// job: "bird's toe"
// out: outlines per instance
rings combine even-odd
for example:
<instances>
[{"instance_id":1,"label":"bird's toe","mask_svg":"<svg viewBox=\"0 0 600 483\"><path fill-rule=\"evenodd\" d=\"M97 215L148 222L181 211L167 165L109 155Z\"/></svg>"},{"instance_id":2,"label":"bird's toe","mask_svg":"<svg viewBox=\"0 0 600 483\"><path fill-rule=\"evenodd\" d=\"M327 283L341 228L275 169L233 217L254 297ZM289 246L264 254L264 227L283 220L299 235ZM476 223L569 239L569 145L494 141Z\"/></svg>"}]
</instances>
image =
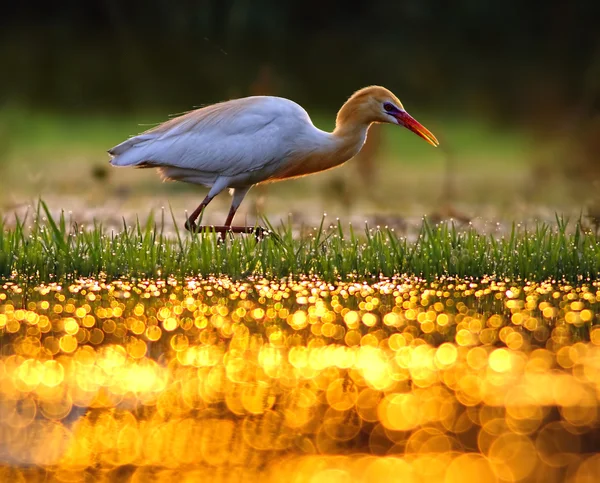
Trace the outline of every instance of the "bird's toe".
<instances>
[{"instance_id":1,"label":"bird's toe","mask_svg":"<svg viewBox=\"0 0 600 483\"><path fill-rule=\"evenodd\" d=\"M268 230L260 226L257 226L253 228L253 232L257 241L261 241L269 232Z\"/></svg>"},{"instance_id":2,"label":"bird's toe","mask_svg":"<svg viewBox=\"0 0 600 483\"><path fill-rule=\"evenodd\" d=\"M186 230L192 233L195 233L197 230L197 226L195 222L189 219L185 222L184 226Z\"/></svg>"}]
</instances>

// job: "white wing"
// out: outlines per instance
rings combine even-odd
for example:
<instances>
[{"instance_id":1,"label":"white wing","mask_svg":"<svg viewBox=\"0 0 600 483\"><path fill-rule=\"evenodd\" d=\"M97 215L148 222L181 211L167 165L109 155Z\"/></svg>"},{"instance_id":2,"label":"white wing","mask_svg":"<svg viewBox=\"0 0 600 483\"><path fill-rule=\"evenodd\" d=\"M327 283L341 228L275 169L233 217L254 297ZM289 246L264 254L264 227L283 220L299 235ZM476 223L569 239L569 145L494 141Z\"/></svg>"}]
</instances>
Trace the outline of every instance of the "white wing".
<instances>
[{"instance_id":1,"label":"white wing","mask_svg":"<svg viewBox=\"0 0 600 483\"><path fill-rule=\"evenodd\" d=\"M296 145L295 139L313 124L305 110L293 102L282 98L263 96L257 96L220 103L196 110L166 122L140 135L133 137L109 150L112 157L111 163L116 166L170 167L194 170L208 174L230 177L263 169L267 166L284 162Z\"/></svg>"}]
</instances>

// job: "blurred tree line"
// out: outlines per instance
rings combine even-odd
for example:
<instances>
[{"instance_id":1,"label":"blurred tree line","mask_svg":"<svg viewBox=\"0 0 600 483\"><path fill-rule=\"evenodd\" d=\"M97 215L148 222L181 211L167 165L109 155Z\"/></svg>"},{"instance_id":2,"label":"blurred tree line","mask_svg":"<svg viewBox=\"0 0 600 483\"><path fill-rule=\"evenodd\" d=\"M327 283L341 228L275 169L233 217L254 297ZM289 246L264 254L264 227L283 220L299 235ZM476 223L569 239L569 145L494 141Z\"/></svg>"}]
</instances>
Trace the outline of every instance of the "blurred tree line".
<instances>
[{"instance_id":1,"label":"blurred tree line","mask_svg":"<svg viewBox=\"0 0 600 483\"><path fill-rule=\"evenodd\" d=\"M554 0L506 1L457 0L453 2L413 0L180 0L121 1L117 0L66 0L62 2L10 2L3 5L0 17L0 94L6 101L17 105L85 110L127 110L154 107L183 108L245 94L263 65L268 64L277 75L279 92L304 104L336 108L354 89L373 83L385 84L415 105L452 111L458 109L500 119L528 119L529 114L545 109L541 121L559 105L576 105L599 101L586 91L595 90L600 78L599 4L595 1Z\"/></svg>"}]
</instances>

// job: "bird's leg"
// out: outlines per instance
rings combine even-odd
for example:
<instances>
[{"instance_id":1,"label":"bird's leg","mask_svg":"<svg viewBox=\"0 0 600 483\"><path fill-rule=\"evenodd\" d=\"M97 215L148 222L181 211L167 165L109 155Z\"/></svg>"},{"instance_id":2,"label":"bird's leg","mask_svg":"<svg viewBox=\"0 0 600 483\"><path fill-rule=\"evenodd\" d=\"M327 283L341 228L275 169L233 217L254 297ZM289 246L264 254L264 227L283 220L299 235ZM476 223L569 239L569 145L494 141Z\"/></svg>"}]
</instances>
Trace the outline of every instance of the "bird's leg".
<instances>
[{"instance_id":1,"label":"bird's leg","mask_svg":"<svg viewBox=\"0 0 600 483\"><path fill-rule=\"evenodd\" d=\"M228 228L230 228L234 217L237 210L237 207L232 203L227 217L224 226Z\"/></svg>"},{"instance_id":2,"label":"bird's leg","mask_svg":"<svg viewBox=\"0 0 600 483\"><path fill-rule=\"evenodd\" d=\"M226 234L228 231L232 231L231 225L239 204L236 207L235 198L231 206L225 222L224 226L218 228L223 228L223 230L219 232L221 241L225 241Z\"/></svg>"},{"instance_id":3,"label":"bird's leg","mask_svg":"<svg viewBox=\"0 0 600 483\"><path fill-rule=\"evenodd\" d=\"M214 227L221 235L221 239L224 240L226 232L237 233L255 233L258 237L258 230L253 227L231 226L234 217L246 194L250 188L236 188L233 193L233 198L231 206L223 227Z\"/></svg>"},{"instance_id":4,"label":"bird's leg","mask_svg":"<svg viewBox=\"0 0 600 483\"><path fill-rule=\"evenodd\" d=\"M231 207L227 217L225 223L222 227L220 226L212 227L216 231L220 233L221 240L225 240L226 233L235 233L254 234L258 240L262 238L264 234L265 230L261 227L235 226L231 226L233 219L241 201L238 203L234 200Z\"/></svg>"},{"instance_id":5,"label":"bird's leg","mask_svg":"<svg viewBox=\"0 0 600 483\"><path fill-rule=\"evenodd\" d=\"M185 225L186 229L192 232L198 232L205 228L220 234L220 241L224 241L225 237L227 233L236 233L255 234L257 239L262 237L265 230L260 227L232 226L233 219L242 201L249 189L249 188L238 188L234 189L233 200L224 225L219 225L197 226L195 220L206 206L211 201L213 197L207 196L194 212L189 217Z\"/></svg>"},{"instance_id":6,"label":"bird's leg","mask_svg":"<svg viewBox=\"0 0 600 483\"><path fill-rule=\"evenodd\" d=\"M205 208L210 202L214 198L208 194L196 209L192 213L188 218L185 223L185 229L193 233L199 231L195 221Z\"/></svg>"},{"instance_id":7,"label":"bird's leg","mask_svg":"<svg viewBox=\"0 0 600 483\"><path fill-rule=\"evenodd\" d=\"M257 240L257 241L263 237L266 230L261 227L231 226L235 214L243 199L250 188L251 187L245 188L236 188L233 195L233 199L230 211L226 220L225 224L228 228L228 231L234 233L241 233L254 234Z\"/></svg>"}]
</instances>

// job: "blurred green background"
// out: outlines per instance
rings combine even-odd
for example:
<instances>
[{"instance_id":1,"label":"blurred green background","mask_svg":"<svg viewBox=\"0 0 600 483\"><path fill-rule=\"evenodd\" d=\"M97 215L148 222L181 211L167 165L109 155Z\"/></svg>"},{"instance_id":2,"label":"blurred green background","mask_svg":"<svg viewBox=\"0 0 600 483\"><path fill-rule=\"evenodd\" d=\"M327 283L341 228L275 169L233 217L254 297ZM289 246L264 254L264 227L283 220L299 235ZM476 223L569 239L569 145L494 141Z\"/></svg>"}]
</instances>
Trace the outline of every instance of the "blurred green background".
<instances>
[{"instance_id":1,"label":"blurred green background","mask_svg":"<svg viewBox=\"0 0 600 483\"><path fill-rule=\"evenodd\" d=\"M600 173L600 10L597 1L423 1L243 0L131 1L106 0L82 2L38 3L13 2L4 6L0 23L0 175L4 181L0 199L3 215L24 209L40 195L54 207L74 211L76 219L110 219L171 205L179 219L196 206L207 190L178 183L164 183L150 170L118 170L109 166L106 149L178 112L233 97L268 93L291 98L306 108L319 128L332 129L336 111L354 90L373 83L386 86L400 97L408 111L438 136L443 145L436 150L406 130L384 125L371 131L363 155L330 173L253 189L236 219L250 222L260 213L276 219L291 215L300 221L318 219L324 210L333 215L393 224L425 214L440 218L454 217L462 220L552 217L554 212L584 212L594 217L600 210L597 196ZM206 215L209 222L220 222L230 200L222 194Z\"/></svg>"}]
</instances>

